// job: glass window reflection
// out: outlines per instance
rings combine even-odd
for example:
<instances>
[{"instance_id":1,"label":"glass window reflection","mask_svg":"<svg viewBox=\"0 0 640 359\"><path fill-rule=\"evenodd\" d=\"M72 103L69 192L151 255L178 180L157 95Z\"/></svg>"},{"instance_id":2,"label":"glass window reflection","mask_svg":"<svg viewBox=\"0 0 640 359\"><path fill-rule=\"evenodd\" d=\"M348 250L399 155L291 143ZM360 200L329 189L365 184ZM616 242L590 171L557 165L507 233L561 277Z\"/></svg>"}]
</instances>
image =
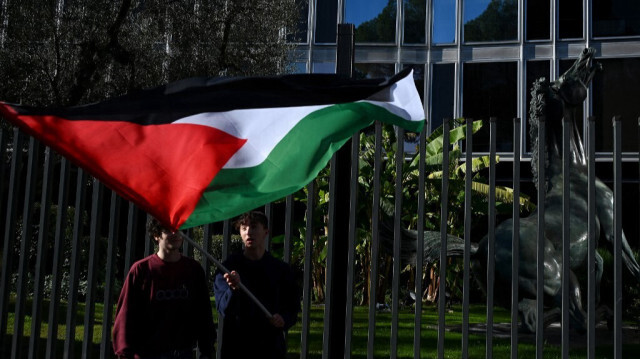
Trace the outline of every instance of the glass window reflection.
<instances>
[{"instance_id":1,"label":"glass window reflection","mask_svg":"<svg viewBox=\"0 0 640 359\"><path fill-rule=\"evenodd\" d=\"M517 66L515 62L496 62L492 63L465 63L463 69L463 117L476 120L483 119L484 125L474 136L473 150L488 152L490 142L489 121L490 117L497 117L496 129L497 135L496 147L498 152L511 152L513 147L513 118L517 116Z\"/></svg>"},{"instance_id":2,"label":"glass window reflection","mask_svg":"<svg viewBox=\"0 0 640 359\"><path fill-rule=\"evenodd\" d=\"M354 67L354 77L357 79L375 79L383 78L388 79L395 74L395 65L391 63L382 64L380 63L356 63Z\"/></svg>"},{"instance_id":3,"label":"glass window reflection","mask_svg":"<svg viewBox=\"0 0 640 359\"><path fill-rule=\"evenodd\" d=\"M526 40L546 40L550 39L550 0L540 0L536 1L528 0L526 7Z\"/></svg>"},{"instance_id":4,"label":"glass window reflection","mask_svg":"<svg viewBox=\"0 0 640 359\"><path fill-rule=\"evenodd\" d=\"M425 29L426 7L426 0L404 0L404 43L409 44L421 44L425 43Z\"/></svg>"},{"instance_id":5,"label":"glass window reflection","mask_svg":"<svg viewBox=\"0 0 640 359\"><path fill-rule=\"evenodd\" d=\"M582 16L583 12L583 0L564 0L558 2L559 32L559 37L562 39L583 38L583 20Z\"/></svg>"},{"instance_id":6,"label":"glass window reflection","mask_svg":"<svg viewBox=\"0 0 640 359\"><path fill-rule=\"evenodd\" d=\"M431 97L432 101L431 110L431 118L429 118L431 132L440 126L441 126L445 118L451 119L454 115L454 104L455 64L451 63L444 64L434 64L432 71L432 84Z\"/></svg>"},{"instance_id":7,"label":"glass window reflection","mask_svg":"<svg viewBox=\"0 0 640 359\"><path fill-rule=\"evenodd\" d=\"M295 0L296 5L298 9L298 22L297 27L294 33L289 35L287 39L289 42L300 43L307 43L308 36L307 35L308 23L308 19L309 5L307 0Z\"/></svg>"},{"instance_id":8,"label":"glass window reflection","mask_svg":"<svg viewBox=\"0 0 640 359\"><path fill-rule=\"evenodd\" d=\"M433 37L432 42L435 44L445 44L454 43L456 39L456 0L433 0L433 30L432 35Z\"/></svg>"},{"instance_id":9,"label":"glass window reflection","mask_svg":"<svg viewBox=\"0 0 640 359\"><path fill-rule=\"evenodd\" d=\"M333 62L314 62L312 68L312 73L330 74L334 74L336 71L336 64Z\"/></svg>"},{"instance_id":10,"label":"glass window reflection","mask_svg":"<svg viewBox=\"0 0 640 359\"><path fill-rule=\"evenodd\" d=\"M637 103L640 96L640 89L637 85L640 81L640 58L626 58L624 59L608 59L598 60L603 66L603 70L595 75L593 82L593 114L596 118L596 151L613 151L613 133L612 120L614 116L622 116L622 151L637 152L640 141L638 137L638 116Z\"/></svg>"},{"instance_id":11,"label":"glass window reflection","mask_svg":"<svg viewBox=\"0 0 640 359\"><path fill-rule=\"evenodd\" d=\"M640 35L640 1L618 0L604 0L600 1L593 1L593 34L595 37L626 36Z\"/></svg>"},{"instance_id":12,"label":"glass window reflection","mask_svg":"<svg viewBox=\"0 0 640 359\"><path fill-rule=\"evenodd\" d=\"M307 67L305 62L295 62L292 67L293 67L292 71L296 74L302 74L307 73Z\"/></svg>"},{"instance_id":13,"label":"glass window reflection","mask_svg":"<svg viewBox=\"0 0 640 359\"><path fill-rule=\"evenodd\" d=\"M464 42L487 42L500 41L517 40L518 36L518 0L468 0L464 2Z\"/></svg>"},{"instance_id":14,"label":"glass window reflection","mask_svg":"<svg viewBox=\"0 0 640 359\"><path fill-rule=\"evenodd\" d=\"M336 43L337 25L337 0L317 0L316 7L316 16L315 39L315 43Z\"/></svg>"},{"instance_id":15,"label":"glass window reflection","mask_svg":"<svg viewBox=\"0 0 640 359\"><path fill-rule=\"evenodd\" d=\"M356 42L379 43L390 43L395 42L395 30L396 26L397 2L390 0L345 0L345 22L354 24L356 28L355 38Z\"/></svg>"}]
</instances>

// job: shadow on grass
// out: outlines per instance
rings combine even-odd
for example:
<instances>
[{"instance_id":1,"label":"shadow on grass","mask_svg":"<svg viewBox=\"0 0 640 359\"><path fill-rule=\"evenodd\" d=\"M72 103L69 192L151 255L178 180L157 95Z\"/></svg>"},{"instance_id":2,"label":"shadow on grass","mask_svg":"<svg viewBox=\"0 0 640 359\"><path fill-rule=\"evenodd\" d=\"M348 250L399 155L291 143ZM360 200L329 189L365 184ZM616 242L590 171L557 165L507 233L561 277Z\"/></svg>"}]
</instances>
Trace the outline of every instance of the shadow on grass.
<instances>
[{"instance_id":1,"label":"shadow on grass","mask_svg":"<svg viewBox=\"0 0 640 359\"><path fill-rule=\"evenodd\" d=\"M12 334L6 334L3 339L0 351L0 358L10 358L12 349ZM37 350L33 357L41 358L45 358L46 354L47 338L39 338L36 346ZM29 355L29 343L30 337L22 337L18 358L27 358ZM57 339L55 345L55 358L63 358L65 349L65 339ZM74 358L78 358L82 357L82 341L76 340L73 347L73 353L67 357ZM100 344L91 343L90 348L91 353L89 355L94 358L98 358L100 354ZM108 358L112 356L111 351L109 350Z\"/></svg>"}]
</instances>

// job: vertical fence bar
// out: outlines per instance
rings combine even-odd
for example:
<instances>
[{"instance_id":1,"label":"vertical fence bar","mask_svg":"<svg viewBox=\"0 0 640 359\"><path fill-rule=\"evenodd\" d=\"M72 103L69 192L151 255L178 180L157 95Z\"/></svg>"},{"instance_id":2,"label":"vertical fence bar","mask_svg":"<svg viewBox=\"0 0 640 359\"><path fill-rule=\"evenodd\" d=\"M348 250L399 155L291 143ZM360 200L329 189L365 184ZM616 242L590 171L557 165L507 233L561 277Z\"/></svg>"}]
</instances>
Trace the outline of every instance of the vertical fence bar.
<instances>
[{"instance_id":1,"label":"vertical fence bar","mask_svg":"<svg viewBox=\"0 0 640 359\"><path fill-rule=\"evenodd\" d=\"M331 324L330 320L333 308L330 298L333 288L333 256L332 256L334 244L334 225L335 201L332 197L329 204L329 214L327 249L327 257L325 271L326 282L325 283L325 300L323 326L323 336L322 359L329 359L330 357L329 353L330 347ZM336 187L335 184L336 155L334 155L330 162L331 173L329 182L330 194L335 194Z\"/></svg>"},{"instance_id":2,"label":"vertical fence bar","mask_svg":"<svg viewBox=\"0 0 640 359\"><path fill-rule=\"evenodd\" d=\"M418 205L418 217L417 230L418 234L417 239L416 255L415 292L414 330L414 339L413 343L414 355L414 359L421 359L421 340L422 310L423 277L424 257L424 243L425 199L425 180L426 164L425 160L426 150L426 124L419 135L419 157L420 159L419 168Z\"/></svg>"},{"instance_id":3,"label":"vertical fence bar","mask_svg":"<svg viewBox=\"0 0 640 359\"><path fill-rule=\"evenodd\" d=\"M595 182L595 117L589 115L587 132L588 136L587 146L588 156L588 251L587 270L588 274L587 315L587 359L595 359L595 334L596 312L595 308L596 304L596 246L597 242L596 235L596 202L595 191L596 187Z\"/></svg>"},{"instance_id":4,"label":"vertical fence bar","mask_svg":"<svg viewBox=\"0 0 640 359\"><path fill-rule=\"evenodd\" d=\"M53 155L51 149L47 147L45 151L41 197L41 205L39 222L38 239L36 250L37 255L36 260L33 298L32 303L31 328L28 357L33 359L37 356L42 320L42 309L43 289L45 270L45 264L48 257L48 243L49 217L51 205L52 184L51 181L53 177Z\"/></svg>"},{"instance_id":5,"label":"vertical fence bar","mask_svg":"<svg viewBox=\"0 0 640 359\"><path fill-rule=\"evenodd\" d=\"M518 358L518 320L519 284L518 277L519 279L520 227L520 179L521 133L521 123L520 118L514 118L513 145L513 207L512 216L513 220L512 229L512 276L511 287L512 291L511 310L511 358Z\"/></svg>"},{"instance_id":6,"label":"vertical fence bar","mask_svg":"<svg viewBox=\"0 0 640 359\"><path fill-rule=\"evenodd\" d=\"M541 115L538 125L538 140L539 144L538 151L538 174L537 183L538 187L537 202L537 210L538 214L537 223L537 248L536 305L536 358L542 359L544 350L544 254L544 223L544 205L546 190L545 166L546 152L546 146L545 117Z\"/></svg>"},{"instance_id":7,"label":"vertical fence bar","mask_svg":"<svg viewBox=\"0 0 640 359\"><path fill-rule=\"evenodd\" d=\"M132 202L128 202L128 206L126 238L125 259L123 273L123 281L127 276L130 268L134 261L136 245L138 236L136 232L138 217L138 212L136 206ZM148 240L145 232L145 236L143 237L145 241Z\"/></svg>"},{"instance_id":8,"label":"vertical fence bar","mask_svg":"<svg viewBox=\"0 0 640 359\"><path fill-rule=\"evenodd\" d=\"M468 358L469 340L469 313L470 291L470 262L471 240L472 215L471 208L473 199L472 196L472 183L473 177L472 173L473 151L473 120L470 118L466 118L466 141L465 166L466 168L465 179L464 236L463 271L463 292L462 325L462 358Z\"/></svg>"},{"instance_id":9,"label":"vertical fence bar","mask_svg":"<svg viewBox=\"0 0 640 359\"><path fill-rule=\"evenodd\" d=\"M286 198L285 226L284 242L283 255L283 260L287 263L291 262L292 241L293 223L293 208L294 206L293 195L288 195Z\"/></svg>"},{"instance_id":10,"label":"vertical fence bar","mask_svg":"<svg viewBox=\"0 0 640 359\"><path fill-rule=\"evenodd\" d=\"M113 191L111 194L109 214L108 237L105 281L103 315L102 335L100 349L100 359L105 359L111 357L111 331L113 311L113 305L115 301L114 292L114 281L116 268L117 246L116 240L118 233L120 223L119 218L121 198Z\"/></svg>"},{"instance_id":11,"label":"vertical fence bar","mask_svg":"<svg viewBox=\"0 0 640 359\"><path fill-rule=\"evenodd\" d=\"M487 256L487 282L486 335L486 351L485 358L490 359L493 357L493 334L494 292L495 270L495 223L496 219L495 202L495 181L496 177L495 170L496 163L495 159L496 155L496 123L497 119L494 117L490 117L490 148L489 183L488 206L488 230L487 243L488 247Z\"/></svg>"},{"instance_id":12,"label":"vertical fence bar","mask_svg":"<svg viewBox=\"0 0 640 359\"><path fill-rule=\"evenodd\" d=\"M302 316L301 343L301 348L300 359L307 359L309 352L309 343L310 317L312 290L312 281L313 265L312 260L313 250L314 228L313 224L314 218L313 214L315 206L315 180L312 180L307 187L306 229L305 234L305 246L304 267Z\"/></svg>"},{"instance_id":13,"label":"vertical fence bar","mask_svg":"<svg viewBox=\"0 0 640 359\"><path fill-rule=\"evenodd\" d=\"M212 224L207 224L203 226L203 248L205 252L210 253L211 251L211 234ZM203 255L201 260L201 264L205 273L205 278L208 284L211 276L211 265L209 260Z\"/></svg>"},{"instance_id":14,"label":"vertical fence bar","mask_svg":"<svg viewBox=\"0 0 640 359\"><path fill-rule=\"evenodd\" d=\"M9 300L9 296L11 289L11 270L13 267L14 249L13 251L15 237L14 234L17 215L17 206L18 204L17 197L23 182L17 180L17 178L22 166L22 153L23 139L22 135L17 128L14 129L13 150L11 161L11 165L7 201L7 206L4 237L2 264L2 275L0 279L0 341L3 345L3 352L9 353L8 349L9 345L6 341Z\"/></svg>"},{"instance_id":15,"label":"vertical fence bar","mask_svg":"<svg viewBox=\"0 0 640 359\"><path fill-rule=\"evenodd\" d=\"M344 305L346 294L346 278L344 274L347 270L347 262L348 242L337 238L348 236L349 226L349 182L351 163L349 140L332 156L331 165L328 244L327 265L327 277L325 305L325 324L323 342L323 356L334 358L344 357L345 330L344 325L346 313ZM336 72L341 78L348 79L353 78L353 73L355 54L355 25L338 23L336 58Z\"/></svg>"},{"instance_id":16,"label":"vertical fence bar","mask_svg":"<svg viewBox=\"0 0 640 359\"><path fill-rule=\"evenodd\" d=\"M28 151L28 160L22 219L22 228L18 269L18 279L16 285L17 289L15 305L14 330L12 341L12 349L11 358L17 359L22 357L21 352L25 317L26 287L29 257L32 238L32 231L31 218L36 187L37 179L37 170L39 159L39 145L35 138L30 137Z\"/></svg>"},{"instance_id":17,"label":"vertical fence bar","mask_svg":"<svg viewBox=\"0 0 640 359\"><path fill-rule=\"evenodd\" d=\"M272 225L273 221L273 203L271 202L265 205L265 215L269 224ZM271 237L271 233L270 231L265 239L265 248L270 251Z\"/></svg>"},{"instance_id":18,"label":"vertical fence bar","mask_svg":"<svg viewBox=\"0 0 640 359\"><path fill-rule=\"evenodd\" d=\"M145 242L144 243L144 252L143 257L147 257L147 256L151 255L154 247L153 243L154 239L150 238L147 234L144 238ZM182 249L183 253L187 253L188 251L188 244L185 248L184 243ZM151 217L148 213L146 216L146 223L149 223ZM186 234L191 238L190 233Z\"/></svg>"},{"instance_id":19,"label":"vertical fence bar","mask_svg":"<svg viewBox=\"0 0 640 359\"><path fill-rule=\"evenodd\" d=\"M99 245L101 222L102 214L100 210L103 196L103 186L95 177L93 180L90 228L90 237L88 262L87 277L87 293L85 301L85 308L83 340L82 345L82 358L89 358L92 354L91 352L93 344L93 328L95 320L95 304L97 273L97 262L99 254Z\"/></svg>"},{"instance_id":20,"label":"vertical fence bar","mask_svg":"<svg viewBox=\"0 0 640 359\"><path fill-rule=\"evenodd\" d=\"M66 332L64 350L64 358L74 358L76 323L76 315L78 298L77 297L79 285L81 240L82 234L82 215L84 207L85 197L85 190L84 188L87 177L83 169L77 168L77 174L76 193L74 215L72 242L72 251L70 261L69 290L67 303L66 324Z\"/></svg>"},{"instance_id":21,"label":"vertical fence bar","mask_svg":"<svg viewBox=\"0 0 640 359\"><path fill-rule=\"evenodd\" d=\"M184 255L188 256L186 257L194 258L194 247L196 247L187 241L183 241L182 251ZM190 228L184 231L185 235L189 238L194 238L193 234L194 234L193 228ZM151 241L149 242L153 245L150 247L155 249L155 241Z\"/></svg>"},{"instance_id":22,"label":"vertical fence bar","mask_svg":"<svg viewBox=\"0 0 640 359\"><path fill-rule=\"evenodd\" d=\"M614 358L618 359L622 358L622 286L622 184L622 171L621 162L622 150L621 146L622 138L622 118L618 116L613 117L614 141L614 211L613 215L614 219L614 312Z\"/></svg>"},{"instance_id":23,"label":"vertical fence bar","mask_svg":"<svg viewBox=\"0 0 640 359\"><path fill-rule=\"evenodd\" d=\"M0 128L0 156L3 160L0 163L0 221L6 218L6 213L5 200L7 192L7 187L10 180L8 173L8 168L5 164L4 158L8 151L8 129Z\"/></svg>"},{"instance_id":24,"label":"vertical fence bar","mask_svg":"<svg viewBox=\"0 0 640 359\"><path fill-rule=\"evenodd\" d=\"M354 294L355 256L357 216L358 172L359 168L358 163L359 159L360 141L360 136L359 132L352 136L351 141L351 167L349 201L350 205L349 218L348 245L347 264L347 278L346 295L345 318L345 338L344 359L351 359L351 347L353 323L353 298Z\"/></svg>"},{"instance_id":25,"label":"vertical fence bar","mask_svg":"<svg viewBox=\"0 0 640 359\"><path fill-rule=\"evenodd\" d=\"M397 142L395 178L395 201L393 247L393 269L392 292L392 314L391 331L390 358L394 359L397 358L398 342L399 310L400 294L399 288L400 284L401 258L402 235L401 230L402 204L402 182L404 155L404 134L405 132L403 128L398 128L397 137Z\"/></svg>"},{"instance_id":26,"label":"vertical fence bar","mask_svg":"<svg viewBox=\"0 0 640 359\"><path fill-rule=\"evenodd\" d=\"M382 126L380 122L376 120L375 127L374 171L373 186L372 225L371 258L369 285L368 337L367 346L367 359L374 359L375 332L376 320L376 310L379 255L379 221L381 181L380 182L382 158Z\"/></svg>"},{"instance_id":27,"label":"vertical fence bar","mask_svg":"<svg viewBox=\"0 0 640 359\"><path fill-rule=\"evenodd\" d=\"M562 203L562 301L562 312L561 316L562 330L561 334L562 340L561 352L562 358L567 359L569 356L570 343L569 342L570 324L569 320L570 306L569 294L570 294L571 275L570 264L570 201L571 158L570 143L570 132L572 129L573 113L569 114L565 112L562 123L562 170L563 180Z\"/></svg>"},{"instance_id":28,"label":"vertical fence bar","mask_svg":"<svg viewBox=\"0 0 640 359\"><path fill-rule=\"evenodd\" d=\"M189 242L187 241L183 241L183 244L181 248L182 254L185 256L193 258L193 249ZM152 247L152 241L148 241L147 240L148 246L145 247L145 256L151 255L152 254L152 250L150 249L154 247L153 245ZM184 234L189 238L193 239L193 235L191 227L190 229L184 230ZM148 215L149 219L150 215Z\"/></svg>"},{"instance_id":29,"label":"vertical fence bar","mask_svg":"<svg viewBox=\"0 0 640 359\"><path fill-rule=\"evenodd\" d=\"M222 252L222 256L221 261L224 261L229 255L229 249L231 241L231 224L230 220L225 220L223 223L223 231ZM221 317L219 315L217 334L218 339L216 357L221 359L222 347L222 341L224 329L224 323Z\"/></svg>"},{"instance_id":30,"label":"vertical fence bar","mask_svg":"<svg viewBox=\"0 0 640 359\"><path fill-rule=\"evenodd\" d=\"M439 262L440 268L438 294L438 359L444 358L445 330L446 280L447 252L447 226L448 204L448 190L449 168L450 125L450 119L444 119L443 124L442 169L443 171L442 176L441 193L440 197L441 203L441 219L440 223L441 245Z\"/></svg>"},{"instance_id":31,"label":"vertical fence bar","mask_svg":"<svg viewBox=\"0 0 640 359\"><path fill-rule=\"evenodd\" d=\"M67 211L70 171L70 165L69 161L62 157L60 163L60 171L58 189L57 209L54 242L53 250L52 279L49 310L48 317L48 325L46 349L46 357L51 358L55 357L57 340L59 311L61 297L61 289L63 258L67 218Z\"/></svg>"}]
</instances>

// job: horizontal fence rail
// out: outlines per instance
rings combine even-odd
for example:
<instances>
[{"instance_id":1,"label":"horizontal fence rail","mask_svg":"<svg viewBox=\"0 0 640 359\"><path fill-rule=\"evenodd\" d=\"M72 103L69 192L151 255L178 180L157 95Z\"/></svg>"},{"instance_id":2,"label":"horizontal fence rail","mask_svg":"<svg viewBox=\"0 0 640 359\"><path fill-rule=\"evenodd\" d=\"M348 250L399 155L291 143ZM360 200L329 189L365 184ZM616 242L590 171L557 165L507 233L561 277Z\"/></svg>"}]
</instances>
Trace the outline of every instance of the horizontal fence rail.
<instances>
[{"instance_id":1,"label":"horizontal fence rail","mask_svg":"<svg viewBox=\"0 0 640 359\"><path fill-rule=\"evenodd\" d=\"M640 284L626 273L623 264L623 201L635 201L623 194L623 169L639 164L621 161L621 121L617 116L613 122L614 149L611 173L601 174L612 194L611 271L604 273L612 293L598 292L603 261L597 249L605 246L599 233L596 168L607 164L596 163L594 118L588 118L585 134L585 198L587 254L583 269L575 270L563 265L571 262L571 211L569 191L563 193L561 241L559 247L562 282L558 315L553 315L549 302L533 300L535 333L525 332L520 307L524 292L521 282L524 268L534 271L529 290L545 297L546 232L545 205L547 167L544 161L537 161L537 184L528 173L529 161L521 161L523 121L513 119L513 161L501 161L496 151L496 131L512 122L493 119L482 121L490 134L489 153L473 153L474 119L443 121L440 153L433 154L434 142L426 132L413 135L379 123L353 136L347 151L351 166L337 171L351 180L338 182L331 165L301 191L261 208L270 220L269 249L292 266L298 277L303 307L296 326L288 333L289 355L302 358L323 358L340 347L345 357L443 357L452 351L461 357L513 357L534 354L540 359L550 351L566 358L576 350L593 359L602 351L620 359L640 343L626 341L627 329L638 336L638 317L631 307L634 301L623 293L638 293ZM3 224L0 282L0 356L4 358L37 358L112 357L111 334L117 299L128 270L135 261L156 251L144 228L148 215L54 152L15 129L0 129L0 212ZM220 261L241 248L239 237L232 229L231 220L190 229L187 234L197 245L184 244L183 253L200 261L211 289L215 268L201 249ZM570 315L573 274L582 281L586 333L577 333ZM509 218L512 238L507 266L497 260L504 249L496 241L501 222ZM564 188L571 189L570 131L567 127L562 135ZM534 215L535 233L526 233L534 242L521 238L523 218ZM612 297L610 315L603 316L599 300ZM348 185L345 199L334 199L337 183ZM328 343L337 332L345 339L337 347ZM347 229L343 234L333 224L340 215ZM539 141L545 141L545 121L540 121ZM523 210L525 201L536 202L535 210ZM218 338L222 338L223 326L218 323ZM523 267L530 258L534 264L532 268ZM574 341L575 336L585 339L583 345ZM603 329L606 318L612 332ZM541 147L541 158L550 155ZM504 192L511 193L512 206Z\"/></svg>"}]
</instances>

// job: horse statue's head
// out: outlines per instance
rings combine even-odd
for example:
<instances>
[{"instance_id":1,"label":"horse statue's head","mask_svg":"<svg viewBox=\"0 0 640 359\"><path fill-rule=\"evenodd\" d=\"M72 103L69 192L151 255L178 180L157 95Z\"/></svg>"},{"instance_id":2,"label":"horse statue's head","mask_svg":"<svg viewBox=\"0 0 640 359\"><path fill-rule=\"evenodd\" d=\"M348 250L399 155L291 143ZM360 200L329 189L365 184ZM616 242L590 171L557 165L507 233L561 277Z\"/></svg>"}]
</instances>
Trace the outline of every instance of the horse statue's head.
<instances>
[{"instance_id":1,"label":"horse statue's head","mask_svg":"<svg viewBox=\"0 0 640 359\"><path fill-rule=\"evenodd\" d=\"M596 72L602 69L602 64L592 62L596 50L592 48L585 48L572 66L555 81L550 84L550 90L564 105L573 107L581 105L586 98L588 86Z\"/></svg>"},{"instance_id":2,"label":"horse statue's head","mask_svg":"<svg viewBox=\"0 0 640 359\"><path fill-rule=\"evenodd\" d=\"M596 72L602 69L601 63L594 63L595 48L585 48L570 68L566 71L556 80L550 83L543 77L534 81L531 91L532 98L530 104L529 116L530 124L530 136L532 147L532 169L534 182L537 188L537 166L539 153L538 126L541 117L545 118L547 132L546 141L547 148L545 162L545 166L548 167L550 158L559 156L561 146L559 142L561 138L562 118L566 116L573 121L571 110L582 105L587 96L588 87ZM572 136L572 154L574 161L583 162L584 158L580 136L573 122L574 132Z\"/></svg>"}]
</instances>

